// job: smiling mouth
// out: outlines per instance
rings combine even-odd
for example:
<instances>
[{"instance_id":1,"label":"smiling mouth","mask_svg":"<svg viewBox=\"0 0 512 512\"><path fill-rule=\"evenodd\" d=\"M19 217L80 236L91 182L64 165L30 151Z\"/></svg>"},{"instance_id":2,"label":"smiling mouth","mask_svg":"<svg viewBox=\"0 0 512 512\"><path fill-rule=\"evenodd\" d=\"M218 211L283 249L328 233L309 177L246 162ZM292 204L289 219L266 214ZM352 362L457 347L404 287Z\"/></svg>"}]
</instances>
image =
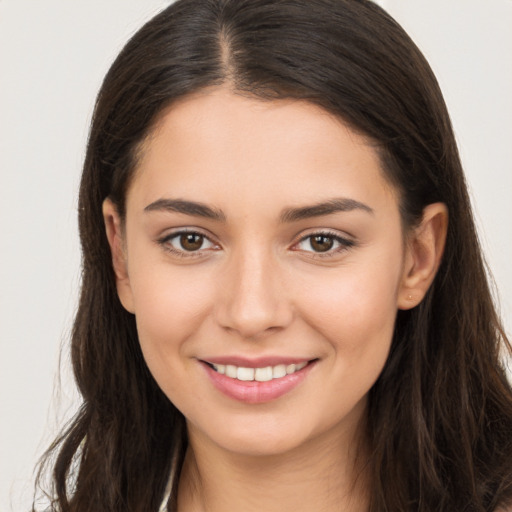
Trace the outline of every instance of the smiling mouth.
<instances>
[{"instance_id":1,"label":"smiling mouth","mask_svg":"<svg viewBox=\"0 0 512 512\"><path fill-rule=\"evenodd\" d=\"M284 377L288 375L291 375L301 370L316 360L312 360L294 364L279 364L274 366L270 366L255 368L244 367L232 365L228 365L216 364L204 361L206 364L218 373L235 380L247 382L251 381L266 382Z\"/></svg>"}]
</instances>

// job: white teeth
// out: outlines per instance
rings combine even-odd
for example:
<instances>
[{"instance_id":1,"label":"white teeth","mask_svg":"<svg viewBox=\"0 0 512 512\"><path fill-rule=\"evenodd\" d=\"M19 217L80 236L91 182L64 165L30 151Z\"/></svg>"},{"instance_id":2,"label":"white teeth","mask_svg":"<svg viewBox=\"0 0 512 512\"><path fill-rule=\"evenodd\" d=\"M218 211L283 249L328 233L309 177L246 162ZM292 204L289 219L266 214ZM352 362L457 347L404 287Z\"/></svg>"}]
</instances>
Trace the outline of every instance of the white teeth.
<instances>
[{"instance_id":1,"label":"white teeth","mask_svg":"<svg viewBox=\"0 0 512 512\"><path fill-rule=\"evenodd\" d=\"M225 375L231 378L237 378L237 367L232 365L226 365L225 370Z\"/></svg>"},{"instance_id":2,"label":"white teeth","mask_svg":"<svg viewBox=\"0 0 512 512\"><path fill-rule=\"evenodd\" d=\"M222 373L220 374L225 374L226 370L226 366L224 365L218 364L220 365L213 365L217 372Z\"/></svg>"},{"instance_id":3,"label":"white teeth","mask_svg":"<svg viewBox=\"0 0 512 512\"><path fill-rule=\"evenodd\" d=\"M254 380L262 382L268 381L272 380L273 376L273 370L271 366L267 366L269 367L255 369L255 375Z\"/></svg>"},{"instance_id":4,"label":"white teeth","mask_svg":"<svg viewBox=\"0 0 512 512\"><path fill-rule=\"evenodd\" d=\"M289 375L294 373L296 369L296 365L294 364L290 364L286 366L286 373Z\"/></svg>"},{"instance_id":5,"label":"white teeth","mask_svg":"<svg viewBox=\"0 0 512 512\"><path fill-rule=\"evenodd\" d=\"M275 378L280 378L285 376L286 374L286 365L282 364L278 365L273 368L273 373L272 377Z\"/></svg>"},{"instance_id":6,"label":"white teeth","mask_svg":"<svg viewBox=\"0 0 512 512\"><path fill-rule=\"evenodd\" d=\"M308 363L307 361L296 364L291 364L287 365L283 364L258 368L237 367L233 365L211 364L211 365L218 373L226 375L228 377L242 381L255 381L264 382L290 375L304 368Z\"/></svg>"},{"instance_id":7,"label":"white teeth","mask_svg":"<svg viewBox=\"0 0 512 512\"><path fill-rule=\"evenodd\" d=\"M238 367L237 370L237 379L243 381L250 381L254 380L255 369L254 368L250 368Z\"/></svg>"}]
</instances>

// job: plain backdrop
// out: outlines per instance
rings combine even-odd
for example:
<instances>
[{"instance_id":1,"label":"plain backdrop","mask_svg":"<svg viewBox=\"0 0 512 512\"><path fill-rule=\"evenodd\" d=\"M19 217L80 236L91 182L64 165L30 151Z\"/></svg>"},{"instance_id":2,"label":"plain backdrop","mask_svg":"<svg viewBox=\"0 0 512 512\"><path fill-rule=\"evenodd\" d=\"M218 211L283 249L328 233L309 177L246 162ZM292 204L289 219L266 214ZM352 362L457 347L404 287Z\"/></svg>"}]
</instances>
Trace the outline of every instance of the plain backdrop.
<instances>
[{"instance_id":1,"label":"plain backdrop","mask_svg":"<svg viewBox=\"0 0 512 512\"><path fill-rule=\"evenodd\" d=\"M146 20L170 2L155 0L0 0L0 437L0 512L28 510L31 502L33 470L37 459L57 430L55 426L71 415L78 403L71 376L68 355L65 349L76 303L80 260L76 223L77 188L93 102L101 80L123 43ZM472 195L483 245L500 292L502 312L509 335L512 330L512 129L512 0L381 0L382 4L406 29L426 55L438 77L451 113Z\"/></svg>"}]
</instances>

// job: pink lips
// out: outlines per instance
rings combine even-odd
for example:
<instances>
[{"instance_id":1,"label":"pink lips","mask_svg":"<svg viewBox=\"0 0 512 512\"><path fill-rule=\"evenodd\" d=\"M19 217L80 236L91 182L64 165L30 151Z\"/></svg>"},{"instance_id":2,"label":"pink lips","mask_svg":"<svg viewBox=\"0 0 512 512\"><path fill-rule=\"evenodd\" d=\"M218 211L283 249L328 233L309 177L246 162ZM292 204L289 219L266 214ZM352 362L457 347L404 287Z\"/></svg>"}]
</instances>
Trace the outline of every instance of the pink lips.
<instances>
[{"instance_id":1,"label":"pink lips","mask_svg":"<svg viewBox=\"0 0 512 512\"><path fill-rule=\"evenodd\" d=\"M256 404L268 402L277 399L292 390L306 378L312 368L316 364L316 360L310 362L303 368L291 374L278 378L263 382L255 381L241 381L227 376L218 372L205 362L201 361L202 365L211 381L217 389L227 396L233 399L250 404ZM249 368L261 368L267 366L276 366L280 364L296 364L308 361L304 359L272 358L249 359L234 357L227 358L208 358L209 363L239 366Z\"/></svg>"}]
</instances>

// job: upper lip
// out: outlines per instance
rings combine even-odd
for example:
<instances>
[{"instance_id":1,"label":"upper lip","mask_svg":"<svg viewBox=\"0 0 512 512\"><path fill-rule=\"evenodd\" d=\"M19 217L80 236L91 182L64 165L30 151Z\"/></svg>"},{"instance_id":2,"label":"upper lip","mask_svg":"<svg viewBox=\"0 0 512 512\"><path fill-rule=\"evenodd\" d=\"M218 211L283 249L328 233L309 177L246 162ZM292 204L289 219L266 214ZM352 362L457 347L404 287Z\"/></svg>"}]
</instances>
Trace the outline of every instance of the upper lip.
<instances>
[{"instance_id":1,"label":"upper lip","mask_svg":"<svg viewBox=\"0 0 512 512\"><path fill-rule=\"evenodd\" d=\"M314 358L289 357L285 356L265 356L254 358L249 358L242 356L229 355L231 356L224 356L208 357L200 360L206 363L210 363L218 365L231 365L239 367L254 368L261 368L271 366L295 364L312 361Z\"/></svg>"}]
</instances>

